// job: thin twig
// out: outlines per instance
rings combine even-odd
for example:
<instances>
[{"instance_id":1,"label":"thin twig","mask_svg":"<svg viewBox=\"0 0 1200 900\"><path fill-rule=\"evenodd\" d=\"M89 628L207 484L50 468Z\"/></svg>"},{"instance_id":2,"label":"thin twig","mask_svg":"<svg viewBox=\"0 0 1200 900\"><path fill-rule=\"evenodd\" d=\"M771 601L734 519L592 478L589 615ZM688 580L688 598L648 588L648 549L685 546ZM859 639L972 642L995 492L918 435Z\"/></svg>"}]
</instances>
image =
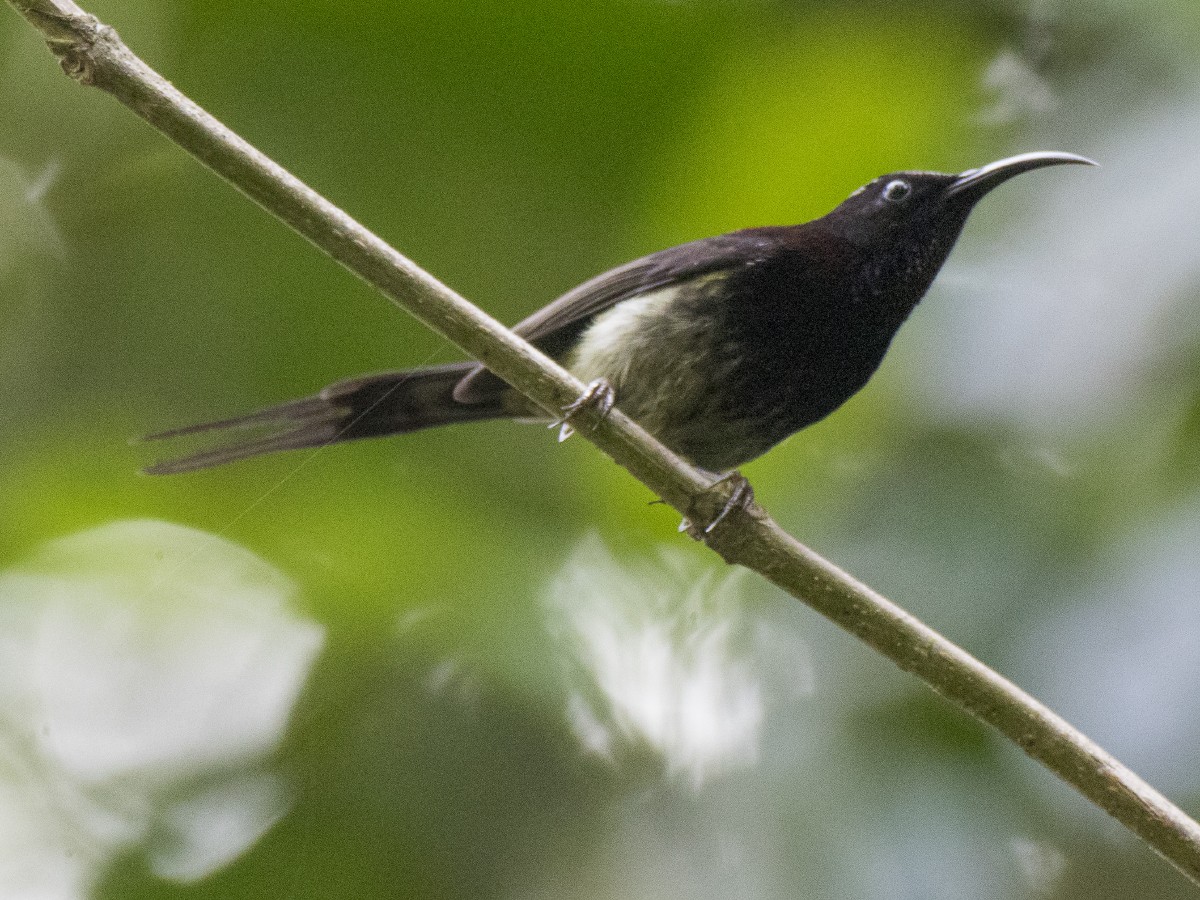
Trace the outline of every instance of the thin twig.
<instances>
[{"instance_id":1,"label":"thin twig","mask_svg":"<svg viewBox=\"0 0 1200 900\"><path fill-rule=\"evenodd\" d=\"M568 372L431 276L215 120L135 56L112 30L68 0L7 0L40 31L70 77L106 91L311 242L554 414L580 395L585 387ZM834 621L957 705L995 728L1138 835L1191 880L1200 885L1200 825L1059 716L924 624L786 534L758 507L737 514L702 539L728 562L750 568ZM616 409L604 419L585 412L578 431L693 522L709 522L724 505L730 486L715 486Z\"/></svg>"}]
</instances>

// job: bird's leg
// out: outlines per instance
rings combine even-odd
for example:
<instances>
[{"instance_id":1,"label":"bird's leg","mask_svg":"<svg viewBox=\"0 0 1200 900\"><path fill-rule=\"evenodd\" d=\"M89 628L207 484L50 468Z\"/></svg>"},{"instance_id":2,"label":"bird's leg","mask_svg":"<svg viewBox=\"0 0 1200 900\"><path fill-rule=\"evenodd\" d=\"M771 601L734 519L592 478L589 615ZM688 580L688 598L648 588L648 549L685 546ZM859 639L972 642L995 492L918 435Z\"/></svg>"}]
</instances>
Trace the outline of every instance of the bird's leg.
<instances>
[{"instance_id":1,"label":"bird's leg","mask_svg":"<svg viewBox=\"0 0 1200 900\"><path fill-rule=\"evenodd\" d=\"M701 529L699 535L693 532L693 537L701 538L705 535L711 534L721 522L725 520L730 513L740 509L747 510L754 502L755 497L753 488L747 479L739 472L735 470L715 479L709 488L714 488L726 481L732 485L731 493L720 511L710 523ZM680 532L691 531L692 527L691 521L685 517L678 528Z\"/></svg>"},{"instance_id":2,"label":"bird's leg","mask_svg":"<svg viewBox=\"0 0 1200 900\"><path fill-rule=\"evenodd\" d=\"M598 420L603 420L615 405L615 393L606 379L598 378L589 383L580 397L562 409L562 418L550 424L550 428L560 428L558 441L563 442L575 432L569 421L581 411L590 407L596 411Z\"/></svg>"}]
</instances>

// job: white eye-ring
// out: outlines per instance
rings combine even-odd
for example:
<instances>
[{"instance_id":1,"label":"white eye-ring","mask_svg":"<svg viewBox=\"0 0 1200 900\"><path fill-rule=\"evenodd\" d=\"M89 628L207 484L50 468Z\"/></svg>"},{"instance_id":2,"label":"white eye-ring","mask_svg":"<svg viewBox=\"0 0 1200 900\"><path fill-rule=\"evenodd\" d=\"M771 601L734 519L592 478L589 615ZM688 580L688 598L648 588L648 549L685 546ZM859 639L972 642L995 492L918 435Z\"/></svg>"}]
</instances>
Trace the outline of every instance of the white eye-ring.
<instances>
[{"instance_id":1,"label":"white eye-ring","mask_svg":"<svg viewBox=\"0 0 1200 900\"><path fill-rule=\"evenodd\" d=\"M897 179L889 182L884 188L882 194L883 198L888 202L897 203L904 201L911 192L911 185L906 181Z\"/></svg>"}]
</instances>

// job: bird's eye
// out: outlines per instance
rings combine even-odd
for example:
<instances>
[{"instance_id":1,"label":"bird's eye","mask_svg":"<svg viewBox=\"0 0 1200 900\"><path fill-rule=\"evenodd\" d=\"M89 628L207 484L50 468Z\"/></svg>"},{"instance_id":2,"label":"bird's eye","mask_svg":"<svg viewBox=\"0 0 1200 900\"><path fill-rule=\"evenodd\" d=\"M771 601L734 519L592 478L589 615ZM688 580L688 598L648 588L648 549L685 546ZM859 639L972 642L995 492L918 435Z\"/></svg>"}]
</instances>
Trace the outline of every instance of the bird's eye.
<instances>
[{"instance_id":1,"label":"bird's eye","mask_svg":"<svg viewBox=\"0 0 1200 900\"><path fill-rule=\"evenodd\" d=\"M909 183L905 181L897 179L889 182L884 188L882 194L883 198L888 202L897 203L904 201L911 192L911 187Z\"/></svg>"}]
</instances>

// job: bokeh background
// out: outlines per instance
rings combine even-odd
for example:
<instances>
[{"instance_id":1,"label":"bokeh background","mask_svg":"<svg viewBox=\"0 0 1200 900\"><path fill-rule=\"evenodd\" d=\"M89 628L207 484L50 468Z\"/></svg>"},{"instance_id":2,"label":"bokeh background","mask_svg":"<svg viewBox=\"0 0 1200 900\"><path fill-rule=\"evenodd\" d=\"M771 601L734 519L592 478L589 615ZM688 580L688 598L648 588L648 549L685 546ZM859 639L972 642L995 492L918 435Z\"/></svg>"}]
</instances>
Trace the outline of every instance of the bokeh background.
<instances>
[{"instance_id":1,"label":"bokeh background","mask_svg":"<svg viewBox=\"0 0 1200 900\"><path fill-rule=\"evenodd\" d=\"M454 349L307 246L106 97L65 79L31 28L5 6L0 26L0 897L73 898L1110 898L1194 896L1181 876L1032 762L800 605L747 575L729 572L675 530L676 516L584 442L502 422L282 456L169 480L138 475L161 448L128 445L131 436L277 403L351 374L457 358ZM187 94L455 288L510 323L606 267L681 241L750 225L806 221L879 173L908 167L956 171L1031 148L1084 152L1104 168L1041 171L1002 187L977 210L949 264L872 384L841 411L745 468L764 504L794 533L1043 698L1195 815L1200 809L1200 7L1194 1L1058 0L838 4L773 0L590 0L586 2L98 0L87 5Z\"/></svg>"}]
</instances>

